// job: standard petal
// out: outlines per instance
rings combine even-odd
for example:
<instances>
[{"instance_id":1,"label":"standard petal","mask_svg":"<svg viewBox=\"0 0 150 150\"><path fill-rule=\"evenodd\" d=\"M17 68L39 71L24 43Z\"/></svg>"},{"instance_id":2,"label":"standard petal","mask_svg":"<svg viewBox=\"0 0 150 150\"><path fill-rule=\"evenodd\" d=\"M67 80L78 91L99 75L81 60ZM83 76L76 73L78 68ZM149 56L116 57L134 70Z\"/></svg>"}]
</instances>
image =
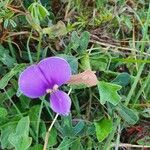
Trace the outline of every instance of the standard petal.
<instances>
[{"instance_id":1,"label":"standard petal","mask_svg":"<svg viewBox=\"0 0 150 150\"><path fill-rule=\"evenodd\" d=\"M70 79L71 75L71 69L69 63L65 60L59 57L49 57L51 58L47 58L41 61L38 65L40 69L43 73L44 74L46 79L49 83L52 89L55 84L57 84L59 86L65 83Z\"/></svg>"},{"instance_id":2,"label":"standard petal","mask_svg":"<svg viewBox=\"0 0 150 150\"><path fill-rule=\"evenodd\" d=\"M19 78L19 88L22 93L27 96L32 98L36 98L42 96L46 93L46 88L47 90L48 86L45 79L42 74L37 65L33 65L29 67L22 72Z\"/></svg>"},{"instance_id":3,"label":"standard petal","mask_svg":"<svg viewBox=\"0 0 150 150\"><path fill-rule=\"evenodd\" d=\"M50 104L53 111L61 115L68 115L70 111L71 105L71 100L69 96L64 92L60 90L57 90L57 91L51 94L50 99Z\"/></svg>"}]
</instances>

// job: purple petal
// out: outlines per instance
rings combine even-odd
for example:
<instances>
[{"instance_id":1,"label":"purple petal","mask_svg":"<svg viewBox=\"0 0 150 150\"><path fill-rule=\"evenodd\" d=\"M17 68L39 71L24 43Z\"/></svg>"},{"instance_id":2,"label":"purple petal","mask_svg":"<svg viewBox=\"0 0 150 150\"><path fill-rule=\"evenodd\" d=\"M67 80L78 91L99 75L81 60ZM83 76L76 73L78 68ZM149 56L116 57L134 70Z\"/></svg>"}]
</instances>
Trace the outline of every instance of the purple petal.
<instances>
[{"instance_id":1,"label":"purple petal","mask_svg":"<svg viewBox=\"0 0 150 150\"><path fill-rule=\"evenodd\" d=\"M70 98L65 92L58 90L57 91L51 94L50 99L50 104L53 111L61 115L68 115L70 111L71 106L71 102Z\"/></svg>"},{"instance_id":2,"label":"purple petal","mask_svg":"<svg viewBox=\"0 0 150 150\"><path fill-rule=\"evenodd\" d=\"M71 70L70 66L67 61L61 58L57 57L49 57L51 58L47 58L41 61L38 65L40 69L44 75L50 86L50 88L54 88L52 87L56 84L59 86L65 83L70 79L71 75Z\"/></svg>"},{"instance_id":3,"label":"purple petal","mask_svg":"<svg viewBox=\"0 0 150 150\"><path fill-rule=\"evenodd\" d=\"M48 85L44 77L39 69L37 65L33 65L29 67L22 72L19 78L19 88L22 93L27 96L32 98L36 98L42 96L46 93L46 89L48 88Z\"/></svg>"}]
</instances>

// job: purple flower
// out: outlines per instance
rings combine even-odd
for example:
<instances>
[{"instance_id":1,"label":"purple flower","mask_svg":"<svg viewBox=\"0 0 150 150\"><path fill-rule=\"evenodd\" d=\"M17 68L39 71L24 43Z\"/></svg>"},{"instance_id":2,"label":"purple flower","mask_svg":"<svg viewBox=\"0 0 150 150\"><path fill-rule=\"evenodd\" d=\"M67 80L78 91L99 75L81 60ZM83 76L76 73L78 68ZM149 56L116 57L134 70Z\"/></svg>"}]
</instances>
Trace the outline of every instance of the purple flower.
<instances>
[{"instance_id":1,"label":"purple flower","mask_svg":"<svg viewBox=\"0 0 150 150\"><path fill-rule=\"evenodd\" d=\"M63 84L67 83L71 76L71 69L67 61L61 58L57 57L51 57L42 60L36 65L32 65L30 66L22 72L19 78L19 88L22 93L27 96L31 98L37 98L46 94L46 93L50 93L50 104L53 111L61 115L68 115L70 111L71 103L70 97L64 92L57 88Z\"/></svg>"}]
</instances>

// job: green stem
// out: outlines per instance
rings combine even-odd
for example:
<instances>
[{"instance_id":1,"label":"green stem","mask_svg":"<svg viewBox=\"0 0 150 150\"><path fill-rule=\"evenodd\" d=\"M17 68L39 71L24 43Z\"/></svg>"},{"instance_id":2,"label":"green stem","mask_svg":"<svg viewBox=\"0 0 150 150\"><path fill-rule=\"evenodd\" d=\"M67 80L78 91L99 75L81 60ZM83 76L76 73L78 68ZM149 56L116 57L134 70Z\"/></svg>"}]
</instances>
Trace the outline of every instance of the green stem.
<instances>
[{"instance_id":1,"label":"green stem","mask_svg":"<svg viewBox=\"0 0 150 150\"><path fill-rule=\"evenodd\" d=\"M43 97L42 99L39 112L37 121L36 132L36 144L38 144L38 140L39 132L40 120L43 106L44 102Z\"/></svg>"},{"instance_id":2,"label":"green stem","mask_svg":"<svg viewBox=\"0 0 150 150\"><path fill-rule=\"evenodd\" d=\"M31 52L29 47L29 43L32 35L32 30L27 41L27 51L30 63L31 65L33 62L33 58L32 60Z\"/></svg>"},{"instance_id":3,"label":"green stem","mask_svg":"<svg viewBox=\"0 0 150 150\"><path fill-rule=\"evenodd\" d=\"M37 63L40 59L41 49L42 38L42 34L40 32L39 35L40 33L39 40L37 51Z\"/></svg>"}]
</instances>

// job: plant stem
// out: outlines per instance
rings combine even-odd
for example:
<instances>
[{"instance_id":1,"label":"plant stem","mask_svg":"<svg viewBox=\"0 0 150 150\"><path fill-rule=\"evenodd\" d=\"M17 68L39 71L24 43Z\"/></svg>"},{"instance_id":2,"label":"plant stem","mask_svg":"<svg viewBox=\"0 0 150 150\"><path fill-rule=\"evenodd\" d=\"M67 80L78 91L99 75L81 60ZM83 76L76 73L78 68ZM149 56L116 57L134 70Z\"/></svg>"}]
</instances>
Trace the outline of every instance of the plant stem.
<instances>
[{"instance_id":1,"label":"plant stem","mask_svg":"<svg viewBox=\"0 0 150 150\"><path fill-rule=\"evenodd\" d=\"M42 38L42 34L40 32L39 35L40 33L39 37L39 41L37 51L37 63L40 59L41 49Z\"/></svg>"},{"instance_id":2,"label":"plant stem","mask_svg":"<svg viewBox=\"0 0 150 150\"><path fill-rule=\"evenodd\" d=\"M40 119L41 115L44 102L43 97L42 99L39 112L37 121L36 132L36 144L38 144L38 137L39 133Z\"/></svg>"},{"instance_id":3,"label":"plant stem","mask_svg":"<svg viewBox=\"0 0 150 150\"><path fill-rule=\"evenodd\" d=\"M29 43L32 35L32 30L27 41L27 51L30 63L31 65L33 62L33 58L32 60L31 52L29 47Z\"/></svg>"},{"instance_id":4,"label":"plant stem","mask_svg":"<svg viewBox=\"0 0 150 150\"><path fill-rule=\"evenodd\" d=\"M47 149L48 139L49 141L50 132L53 126L56 121L58 116L60 115L58 114L57 113L49 128L47 132L46 133L44 146L43 150L46 150Z\"/></svg>"}]
</instances>

